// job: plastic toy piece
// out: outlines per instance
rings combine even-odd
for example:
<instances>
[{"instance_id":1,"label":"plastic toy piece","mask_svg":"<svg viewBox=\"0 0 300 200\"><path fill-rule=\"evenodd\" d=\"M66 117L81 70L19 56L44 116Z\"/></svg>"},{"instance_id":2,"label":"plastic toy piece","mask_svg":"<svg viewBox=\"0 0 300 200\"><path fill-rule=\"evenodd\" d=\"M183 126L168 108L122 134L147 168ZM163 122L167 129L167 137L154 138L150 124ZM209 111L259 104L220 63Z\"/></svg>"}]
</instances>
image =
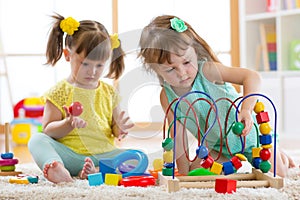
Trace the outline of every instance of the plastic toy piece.
<instances>
[{"instance_id":1,"label":"plastic toy piece","mask_svg":"<svg viewBox=\"0 0 300 200\"><path fill-rule=\"evenodd\" d=\"M70 115L77 116L81 115L83 111L83 107L80 102L73 102L69 107L69 112L72 114Z\"/></svg>"},{"instance_id":2,"label":"plastic toy piece","mask_svg":"<svg viewBox=\"0 0 300 200\"><path fill-rule=\"evenodd\" d=\"M1 158L4 159L12 159L14 157L13 153L9 152L5 153L1 153Z\"/></svg>"},{"instance_id":3,"label":"plastic toy piece","mask_svg":"<svg viewBox=\"0 0 300 200\"><path fill-rule=\"evenodd\" d=\"M126 161L131 160L136 160L139 162L138 163L135 167L135 168L130 171L123 174L122 175L123 177L132 176L143 175L146 170L148 166L148 159L147 155L140 151L136 150L127 150L112 158L104 158L99 161L100 172L101 172L103 176L105 182L105 174L107 173L116 174L119 166Z\"/></svg>"},{"instance_id":4,"label":"plastic toy piece","mask_svg":"<svg viewBox=\"0 0 300 200\"><path fill-rule=\"evenodd\" d=\"M103 180L102 173L96 173L94 174L89 174L88 177L88 181L90 186L97 186L103 184Z\"/></svg>"},{"instance_id":5,"label":"plastic toy piece","mask_svg":"<svg viewBox=\"0 0 300 200\"><path fill-rule=\"evenodd\" d=\"M14 177L9 179L9 183L22 184L29 184L30 183L28 179L26 178L16 178Z\"/></svg>"},{"instance_id":6,"label":"plastic toy piece","mask_svg":"<svg viewBox=\"0 0 300 200\"><path fill-rule=\"evenodd\" d=\"M111 174L107 173L106 175L105 173L105 184L108 185L118 186L120 181L122 180L122 175L120 174Z\"/></svg>"},{"instance_id":7,"label":"plastic toy piece","mask_svg":"<svg viewBox=\"0 0 300 200\"><path fill-rule=\"evenodd\" d=\"M207 169L203 168L199 168L195 169L189 172L188 175L189 176L205 176L212 175L216 175L216 174L212 172Z\"/></svg>"},{"instance_id":8,"label":"plastic toy piece","mask_svg":"<svg viewBox=\"0 0 300 200\"><path fill-rule=\"evenodd\" d=\"M122 185L126 187L135 186L145 187L153 185L157 184L156 183L156 181L154 177L152 176L132 176L124 178L120 181L120 185Z\"/></svg>"},{"instance_id":9,"label":"plastic toy piece","mask_svg":"<svg viewBox=\"0 0 300 200\"><path fill-rule=\"evenodd\" d=\"M225 193L223 194L227 193L232 194L230 193L236 192L236 188L237 182L236 180L224 179L216 179L215 184L215 191L218 193Z\"/></svg>"},{"instance_id":10,"label":"plastic toy piece","mask_svg":"<svg viewBox=\"0 0 300 200\"><path fill-rule=\"evenodd\" d=\"M10 159L4 159L0 160L0 166L10 166L18 164L18 159L12 159L14 158Z\"/></svg>"},{"instance_id":11,"label":"plastic toy piece","mask_svg":"<svg viewBox=\"0 0 300 200\"><path fill-rule=\"evenodd\" d=\"M161 171L163 167L163 160L161 159L154 159L153 164L153 169L156 171Z\"/></svg>"}]
</instances>

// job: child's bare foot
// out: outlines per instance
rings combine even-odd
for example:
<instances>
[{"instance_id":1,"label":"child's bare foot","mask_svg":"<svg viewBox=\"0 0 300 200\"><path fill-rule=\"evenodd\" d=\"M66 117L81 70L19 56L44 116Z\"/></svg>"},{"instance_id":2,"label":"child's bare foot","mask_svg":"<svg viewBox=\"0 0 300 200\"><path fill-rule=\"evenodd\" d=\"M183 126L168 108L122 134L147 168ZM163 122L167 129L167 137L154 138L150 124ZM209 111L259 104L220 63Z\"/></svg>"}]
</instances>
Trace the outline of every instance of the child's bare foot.
<instances>
[{"instance_id":1,"label":"child's bare foot","mask_svg":"<svg viewBox=\"0 0 300 200\"><path fill-rule=\"evenodd\" d=\"M87 177L89 174L93 174L98 172L98 171L94 165L93 160L92 162L91 158L87 157L86 159L85 157L85 163L79 175L80 178L83 179L87 179Z\"/></svg>"},{"instance_id":2,"label":"child's bare foot","mask_svg":"<svg viewBox=\"0 0 300 200\"><path fill-rule=\"evenodd\" d=\"M54 183L67 182L73 182L73 180L68 170L64 167L62 163L55 161L51 162L53 163L47 164L46 164L43 170L44 177L48 180Z\"/></svg>"}]
</instances>

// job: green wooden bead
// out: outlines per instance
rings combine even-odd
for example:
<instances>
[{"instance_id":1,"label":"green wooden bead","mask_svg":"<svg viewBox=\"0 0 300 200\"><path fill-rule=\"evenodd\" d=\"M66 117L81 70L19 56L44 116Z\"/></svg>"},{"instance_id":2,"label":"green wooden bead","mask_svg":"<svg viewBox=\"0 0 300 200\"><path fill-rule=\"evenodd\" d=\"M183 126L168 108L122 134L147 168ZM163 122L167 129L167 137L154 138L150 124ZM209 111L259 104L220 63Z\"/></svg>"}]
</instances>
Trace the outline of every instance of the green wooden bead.
<instances>
[{"instance_id":1,"label":"green wooden bead","mask_svg":"<svg viewBox=\"0 0 300 200\"><path fill-rule=\"evenodd\" d=\"M239 135L241 135L244 128L244 124L241 122L235 122L233 126L232 125L232 130L234 134Z\"/></svg>"},{"instance_id":2,"label":"green wooden bead","mask_svg":"<svg viewBox=\"0 0 300 200\"><path fill-rule=\"evenodd\" d=\"M162 148L163 146L164 150L169 151L172 149L173 149L174 145L173 139L171 138L166 138L162 143Z\"/></svg>"},{"instance_id":3,"label":"green wooden bead","mask_svg":"<svg viewBox=\"0 0 300 200\"><path fill-rule=\"evenodd\" d=\"M262 161L259 165L260 170L264 173L267 173L271 168L271 163L268 161Z\"/></svg>"},{"instance_id":4,"label":"green wooden bead","mask_svg":"<svg viewBox=\"0 0 300 200\"><path fill-rule=\"evenodd\" d=\"M212 172L208 169L202 168L199 168L195 169L189 172L188 175L189 176L205 176L212 175L216 175L216 174Z\"/></svg>"},{"instance_id":5,"label":"green wooden bead","mask_svg":"<svg viewBox=\"0 0 300 200\"><path fill-rule=\"evenodd\" d=\"M173 168L165 168L165 166L162 170L162 174L165 176L172 176L173 174Z\"/></svg>"}]
</instances>

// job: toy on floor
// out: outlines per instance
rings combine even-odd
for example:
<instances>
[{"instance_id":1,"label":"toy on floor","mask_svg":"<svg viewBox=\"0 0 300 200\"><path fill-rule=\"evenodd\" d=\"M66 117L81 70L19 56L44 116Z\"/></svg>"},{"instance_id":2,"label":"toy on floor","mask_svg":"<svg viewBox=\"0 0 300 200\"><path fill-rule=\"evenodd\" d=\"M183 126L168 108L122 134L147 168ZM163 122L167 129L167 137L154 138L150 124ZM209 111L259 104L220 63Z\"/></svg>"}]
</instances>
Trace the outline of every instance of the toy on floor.
<instances>
[{"instance_id":1,"label":"toy on floor","mask_svg":"<svg viewBox=\"0 0 300 200\"><path fill-rule=\"evenodd\" d=\"M9 179L9 183L16 184L27 184L31 183L33 184L38 183L39 178L37 177L39 176L33 175L20 174L18 175L16 176L18 177L13 177Z\"/></svg>"},{"instance_id":2,"label":"toy on floor","mask_svg":"<svg viewBox=\"0 0 300 200\"><path fill-rule=\"evenodd\" d=\"M283 187L283 179L280 177L276 177L276 167L274 167L274 173L272 178L268 172L272 166L269 160L271 153L269 149L272 147L272 137L270 134L271 129L268 123L269 121L268 113L264 111L264 106L262 102L257 102L254 110L256 114L257 123L260 124L260 130L261 134L260 136L255 124L255 126L259 141L257 141L257 147L252 149L253 161L253 169L252 174L234 174L238 169L242 167L242 163L248 160L243 154L245 147L245 136L243 139L241 135L244 125L240 122L238 122L238 111L239 107L244 100L253 96L258 96L266 98L272 105L275 113L274 134L274 166L276 166L276 136L277 114L276 109L272 101L264 95L260 94L251 94L243 98L239 98L232 102L226 98L222 98L215 101L206 93L199 91L192 91L172 101L167 109L164 124L164 130L165 131L167 115L172 104L176 102L174 109L174 120L169 124L168 135L166 138L164 133L162 145L164 150L163 157L164 165L160 179L160 184L167 184L168 192L177 191L181 187L196 187L200 188L207 187L215 187L211 182L206 182L209 180L215 180L223 176L237 180L258 180L255 182L244 181L238 184L241 187L272 187L279 188ZM226 139L226 146L232 158L228 162L218 163L217 161L222 153L222 149L220 149L218 156L216 159L209 155L209 151L205 144L205 139L208 134L215 123L219 122L220 134L222 133L221 125L218 119L218 110L216 102L226 100L230 101L232 105L229 109L226 118L225 126L227 125L227 121L230 109L235 106L236 110L236 121L233 122L226 134L229 134L230 130L240 138L242 148L241 152L234 155L231 152ZM198 147L196 151L196 155L194 159L190 159L186 151L186 158L191 162L194 161L198 157L202 160L200 164L204 169L197 169L188 174L194 177L184 176L175 177L175 156L176 125L175 121L181 118L185 118L184 128L187 119L191 120L197 127L198 131ZM211 105L207 119L211 111L215 111L215 116L211 125L206 127L206 132L201 136L197 115L193 108L193 104L201 100L202 100ZM182 100L189 105L186 115L191 111L194 113L194 119L187 116L183 116L177 117L177 113L178 105ZM187 96L195 93L201 94L207 98L199 98L190 104L185 98ZM174 140L169 137L170 129L173 125L174 131ZM239 100L240 100L237 106L234 104ZM222 140L220 140L220 146L222 146ZM198 181L207 181L205 182L196 182Z\"/></svg>"},{"instance_id":3,"label":"toy on floor","mask_svg":"<svg viewBox=\"0 0 300 200\"><path fill-rule=\"evenodd\" d=\"M122 185L126 187L131 186L138 186L145 187L149 185L153 185L156 183L154 177L149 174L146 174L145 172L148 166L148 157L143 152L136 150L132 150L130 149L123 152L112 158L106 158L100 159L99 164L100 171L97 173L88 175L89 186L95 186L100 185L104 183L107 185L113 185L115 186ZM132 165L125 162L132 161L134 160L138 163L136 165Z\"/></svg>"},{"instance_id":4,"label":"toy on floor","mask_svg":"<svg viewBox=\"0 0 300 200\"><path fill-rule=\"evenodd\" d=\"M146 170L148 166L148 158L146 154L145 155L142 151L134 150L133 150L129 149L131 150L126 150L123 152L112 158L106 158L100 159L99 163L100 171L104 178L104 182L105 180L105 175L106 173L115 174L120 173L119 169L126 161L135 160L138 162L136 166L132 169L131 170L124 173L122 173L122 177L144 175Z\"/></svg>"},{"instance_id":5,"label":"toy on floor","mask_svg":"<svg viewBox=\"0 0 300 200\"><path fill-rule=\"evenodd\" d=\"M40 98L34 97L30 97L20 100L14 107L14 118L10 124L11 124L12 130L12 140L17 144L27 144L33 132L42 132L42 128L41 119L43 115L44 105L41 100Z\"/></svg>"},{"instance_id":6,"label":"toy on floor","mask_svg":"<svg viewBox=\"0 0 300 200\"><path fill-rule=\"evenodd\" d=\"M17 175L22 173L18 171L15 171L16 168L15 165L18 164L18 159L14 158L14 154L10 152L9 151L9 142L10 124L8 123L3 124L5 125L0 125L0 132L4 132L5 136L5 153L1 153L0 166L0 176L12 176Z\"/></svg>"}]
</instances>

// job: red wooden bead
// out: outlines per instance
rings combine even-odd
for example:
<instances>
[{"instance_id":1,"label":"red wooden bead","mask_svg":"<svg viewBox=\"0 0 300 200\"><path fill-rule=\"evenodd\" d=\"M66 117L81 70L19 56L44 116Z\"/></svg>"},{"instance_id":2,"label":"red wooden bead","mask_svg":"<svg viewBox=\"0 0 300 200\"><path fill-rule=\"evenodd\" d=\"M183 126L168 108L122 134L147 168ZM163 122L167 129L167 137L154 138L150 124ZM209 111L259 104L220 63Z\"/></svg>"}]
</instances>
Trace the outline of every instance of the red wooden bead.
<instances>
[{"instance_id":1,"label":"red wooden bead","mask_svg":"<svg viewBox=\"0 0 300 200\"><path fill-rule=\"evenodd\" d=\"M268 149L262 149L260 152L260 158L264 161L269 160L271 156L271 151Z\"/></svg>"}]
</instances>

